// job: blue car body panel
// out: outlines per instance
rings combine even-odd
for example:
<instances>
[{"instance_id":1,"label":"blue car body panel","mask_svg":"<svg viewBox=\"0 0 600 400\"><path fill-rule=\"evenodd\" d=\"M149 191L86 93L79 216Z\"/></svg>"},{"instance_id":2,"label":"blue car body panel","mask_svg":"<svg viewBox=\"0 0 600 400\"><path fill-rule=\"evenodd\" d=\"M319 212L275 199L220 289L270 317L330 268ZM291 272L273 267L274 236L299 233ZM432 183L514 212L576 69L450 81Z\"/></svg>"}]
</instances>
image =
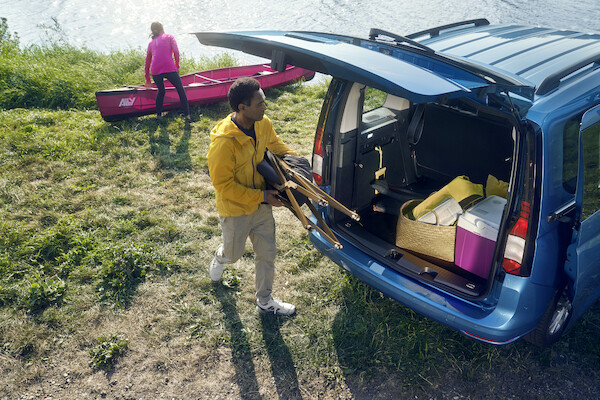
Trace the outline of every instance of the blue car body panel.
<instances>
[{"instance_id":1,"label":"blue car body panel","mask_svg":"<svg viewBox=\"0 0 600 400\"><path fill-rule=\"evenodd\" d=\"M567 31L544 28L537 28L509 25L502 26L486 26L460 29L450 33L420 40L424 44L439 52L467 59L473 62L480 63L502 72L513 74L537 86L550 74L561 69L570 64L576 59L581 59L600 54L600 34L594 33L589 34L580 32Z\"/></svg>"},{"instance_id":2,"label":"blue car body panel","mask_svg":"<svg viewBox=\"0 0 600 400\"><path fill-rule=\"evenodd\" d=\"M507 87L511 89L524 88L524 92L531 92L529 85L518 81L500 85L481 74L470 72L442 60L413 51L414 49L397 47L366 40L337 35L307 32L267 31L237 31L224 33L199 32L195 34L201 43L231 48L267 58L281 57L283 61L279 64L291 64L347 80L359 82L416 102L430 102L438 100L442 96L450 97L457 96L479 96L481 89L500 91Z\"/></svg>"}]
</instances>

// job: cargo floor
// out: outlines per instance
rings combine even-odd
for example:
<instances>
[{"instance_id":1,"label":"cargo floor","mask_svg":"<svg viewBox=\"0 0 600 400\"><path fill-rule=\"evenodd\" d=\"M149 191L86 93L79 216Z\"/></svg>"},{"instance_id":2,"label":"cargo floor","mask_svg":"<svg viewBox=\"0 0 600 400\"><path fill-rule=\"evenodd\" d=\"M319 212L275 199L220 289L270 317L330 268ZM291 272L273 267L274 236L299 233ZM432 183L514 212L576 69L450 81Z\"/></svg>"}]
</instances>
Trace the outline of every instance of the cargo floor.
<instances>
[{"instance_id":1,"label":"cargo floor","mask_svg":"<svg viewBox=\"0 0 600 400\"><path fill-rule=\"evenodd\" d=\"M396 228L398 215L370 210L362 210L360 225L367 236L386 243L382 248L395 248L396 234ZM448 262L421 254L415 253L410 253L422 260L424 265L429 265L433 264L438 268L442 269L453 275L476 285L476 289L468 291L470 295L475 295L482 290L485 285L485 280L461 268L452 262ZM355 234L358 233L355 229Z\"/></svg>"}]
</instances>

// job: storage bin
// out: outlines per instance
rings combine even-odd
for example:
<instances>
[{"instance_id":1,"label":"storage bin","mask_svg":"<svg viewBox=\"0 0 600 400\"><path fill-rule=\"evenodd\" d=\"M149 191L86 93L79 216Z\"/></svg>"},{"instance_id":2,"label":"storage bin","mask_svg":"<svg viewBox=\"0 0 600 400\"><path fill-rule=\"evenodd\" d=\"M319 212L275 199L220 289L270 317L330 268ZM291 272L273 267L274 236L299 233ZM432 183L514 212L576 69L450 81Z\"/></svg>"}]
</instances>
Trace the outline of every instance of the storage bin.
<instances>
[{"instance_id":1,"label":"storage bin","mask_svg":"<svg viewBox=\"0 0 600 400\"><path fill-rule=\"evenodd\" d=\"M493 195L486 198L479 203L465 211L465 213L459 216L457 226L455 256L455 264L464 269L484 278L488 277L491 265L499 228L503 211L506 204L506 199Z\"/></svg>"},{"instance_id":2,"label":"storage bin","mask_svg":"<svg viewBox=\"0 0 600 400\"><path fill-rule=\"evenodd\" d=\"M402 204L400 215L397 222L396 239L396 246L418 253L451 262L454 260L455 241L456 233L456 226L442 226L438 224L432 225L427 223L416 221L407 217L414 207L419 204L422 200L412 200Z\"/></svg>"}]
</instances>

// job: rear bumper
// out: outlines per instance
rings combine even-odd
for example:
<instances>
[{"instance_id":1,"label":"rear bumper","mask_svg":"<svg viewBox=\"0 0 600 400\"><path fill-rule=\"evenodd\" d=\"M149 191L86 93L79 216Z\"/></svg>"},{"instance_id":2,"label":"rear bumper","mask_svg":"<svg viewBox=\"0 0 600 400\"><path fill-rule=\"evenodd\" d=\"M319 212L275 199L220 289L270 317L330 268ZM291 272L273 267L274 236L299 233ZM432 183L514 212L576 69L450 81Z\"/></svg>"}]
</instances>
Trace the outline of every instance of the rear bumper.
<instances>
[{"instance_id":1,"label":"rear bumper","mask_svg":"<svg viewBox=\"0 0 600 400\"><path fill-rule=\"evenodd\" d=\"M547 302L542 300L548 298L547 293L552 293L552 288L534 285L526 278L506 275L495 307L486 307L481 304L469 302L412 279L378 262L339 236L344 249L338 250L316 231L311 231L309 237L315 248L334 262L370 286L418 313L475 339L494 344L506 344L518 339L533 329L546 308Z\"/></svg>"}]
</instances>

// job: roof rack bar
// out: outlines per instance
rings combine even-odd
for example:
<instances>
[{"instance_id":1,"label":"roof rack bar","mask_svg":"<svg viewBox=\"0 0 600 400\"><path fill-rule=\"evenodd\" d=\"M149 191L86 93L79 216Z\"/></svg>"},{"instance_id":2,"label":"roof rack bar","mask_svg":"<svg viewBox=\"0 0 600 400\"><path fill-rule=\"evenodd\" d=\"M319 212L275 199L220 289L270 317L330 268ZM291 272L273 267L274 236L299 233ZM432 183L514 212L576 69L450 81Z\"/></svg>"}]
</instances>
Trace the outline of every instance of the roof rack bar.
<instances>
[{"instance_id":1,"label":"roof rack bar","mask_svg":"<svg viewBox=\"0 0 600 400\"><path fill-rule=\"evenodd\" d=\"M467 20L455 23L445 25L406 35L406 38L413 39L420 36L426 35L430 35L430 37L435 37L440 35L440 31L454 28L467 25L473 25L476 27L490 24L488 20L484 18L479 19Z\"/></svg>"},{"instance_id":2,"label":"roof rack bar","mask_svg":"<svg viewBox=\"0 0 600 400\"><path fill-rule=\"evenodd\" d=\"M536 90L534 94L540 95L544 95L556 88L560 85L560 81L567 76L591 64L600 64L600 54L596 54L581 61L572 64L546 77L540 84Z\"/></svg>"},{"instance_id":3,"label":"roof rack bar","mask_svg":"<svg viewBox=\"0 0 600 400\"><path fill-rule=\"evenodd\" d=\"M428 52L434 52L434 50L423 44L415 41L403 36L387 31L377 28L371 28L369 34L369 39L374 40L380 35L389 37L395 40L396 44L405 43L412 45Z\"/></svg>"}]
</instances>

